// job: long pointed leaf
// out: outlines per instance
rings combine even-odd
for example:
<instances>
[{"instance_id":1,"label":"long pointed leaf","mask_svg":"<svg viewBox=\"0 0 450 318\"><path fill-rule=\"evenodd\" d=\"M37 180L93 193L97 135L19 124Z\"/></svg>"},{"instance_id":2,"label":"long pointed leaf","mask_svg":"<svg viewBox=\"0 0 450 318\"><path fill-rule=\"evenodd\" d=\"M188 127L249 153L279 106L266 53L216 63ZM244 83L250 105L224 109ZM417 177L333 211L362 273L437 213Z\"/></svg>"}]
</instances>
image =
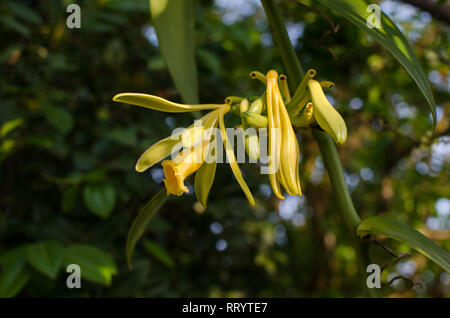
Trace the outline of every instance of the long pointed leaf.
<instances>
[{"instance_id":1,"label":"long pointed leaf","mask_svg":"<svg viewBox=\"0 0 450 318\"><path fill-rule=\"evenodd\" d=\"M14 296L19 293L22 288L26 285L30 278L30 274L27 269L25 265L25 258L21 258L7 265L1 269L0 274L0 298L9 298Z\"/></svg>"},{"instance_id":2,"label":"long pointed leaf","mask_svg":"<svg viewBox=\"0 0 450 318\"><path fill-rule=\"evenodd\" d=\"M380 11L380 28L375 27L371 28L367 25L367 19L371 16L372 11L367 12L368 4L365 0L317 0L323 5L334 10L343 16L348 20L371 36L381 45L391 53L406 70L416 83L427 101L433 117L433 129L436 124L436 107L433 95L429 83L419 62L411 46L402 33L387 15Z\"/></svg>"},{"instance_id":3,"label":"long pointed leaf","mask_svg":"<svg viewBox=\"0 0 450 318\"><path fill-rule=\"evenodd\" d=\"M29 246L27 253L28 262L37 270L43 273L53 279L55 279L63 263L64 255L64 248L59 242L55 241L45 241L43 242L35 243Z\"/></svg>"},{"instance_id":4,"label":"long pointed leaf","mask_svg":"<svg viewBox=\"0 0 450 318\"><path fill-rule=\"evenodd\" d=\"M151 219L161 207L164 203L167 200L168 196L165 189L163 189L149 200L146 204L140 211L134 221L129 231L126 246L126 255L128 264L131 269L131 260L135 245L141 237L146 229L148 224Z\"/></svg>"},{"instance_id":5,"label":"long pointed leaf","mask_svg":"<svg viewBox=\"0 0 450 318\"><path fill-rule=\"evenodd\" d=\"M379 216L373 216L375 217L370 217L362 221L357 230L358 235L362 238L367 235L384 235L404 243L415 249L435 262L445 270L450 273L450 253L448 252L428 238L413 228L396 220Z\"/></svg>"},{"instance_id":6,"label":"long pointed leaf","mask_svg":"<svg viewBox=\"0 0 450 318\"><path fill-rule=\"evenodd\" d=\"M180 93L185 103L198 103L198 90L197 73L195 57L194 22L194 0L150 0L150 6L152 19L157 35L161 52L176 86Z\"/></svg>"}]
</instances>

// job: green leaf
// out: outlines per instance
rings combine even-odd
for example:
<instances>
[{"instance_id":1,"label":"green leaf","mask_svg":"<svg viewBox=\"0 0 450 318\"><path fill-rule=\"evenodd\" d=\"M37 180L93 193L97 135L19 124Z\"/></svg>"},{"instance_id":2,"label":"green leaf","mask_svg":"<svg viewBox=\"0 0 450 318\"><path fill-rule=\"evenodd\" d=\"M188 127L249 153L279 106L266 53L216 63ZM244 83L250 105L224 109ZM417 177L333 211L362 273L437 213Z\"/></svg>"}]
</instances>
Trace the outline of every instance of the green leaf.
<instances>
[{"instance_id":1,"label":"green leaf","mask_svg":"<svg viewBox=\"0 0 450 318\"><path fill-rule=\"evenodd\" d=\"M15 262L10 263L4 267L0 267L0 298L7 298L12 297L19 293L20 291L26 284L30 278L30 275L25 266L26 262L25 258L23 256L22 258L16 259Z\"/></svg>"},{"instance_id":2,"label":"green leaf","mask_svg":"<svg viewBox=\"0 0 450 318\"><path fill-rule=\"evenodd\" d=\"M194 35L195 31L194 24L194 0L188 0L182 1L174 0L150 0L150 9L153 22L157 35L160 49L173 80L185 103L198 103L198 92L197 71L195 57L195 42Z\"/></svg>"},{"instance_id":3,"label":"green leaf","mask_svg":"<svg viewBox=\"0 0 450 318\"><path fill-rule=\"evenodd\" d=\"M53 279L55 279L60 269L64 259L64 248L59 242L55 241L46 241L29 245L27 251L27 257L28 261L32 267Z\"/></svg>"},{"instance_id":4,"label":"green leaf","mask_svg":"<svg viewBox=\"0 0 450 318\"><path fill-rule=\"evenodd\" d=\"M105 219L109 217L114 208L116 200L116 190L112 185L108 184L98 184L96 185L86 185L83 190L83 198L86 205L92 213Z\"/></svg>"},{"instance_id":5,"label":"green leaf","mask_svg":"<svg viewBox=\"0 0 450 318\"><path fill-rule=\"evenodd\" d=\"M30 31L26 26L19 22L13 17L9 16L0 16L0 20L4 26L8 29L13 30L28 38L32 35Z\"/></svg>"},{"instance_id":6,"label":"green leaf","mask_svg":"<svg viewBox=\"0 0 450 318\"><path fill-rule=\"evenodd\" d=\"M80 266L81 274L81 278L89 281L107 286L111 285L112 276L117 274L117 267L114 261L109 254L97 248L87 245L73 245L65 249L65 265L76 264Z\"/></svg>"},{"instance_id":7,"label":"green leaf","mask_svg":"<svg viewBox=\"0 0 450 318\"><path fill-rule=\"evenodd\" d=\"M135 245L143 234L146 229L148 224L151 219L164 203L167 200L168 196L165 189L163 189L159 192L146 203L144 207L140 210L131 227L128 234L126 246L126 255L128 263L130 268L132 268L131 264L131 260Z\"/></svg>"},{"instance_id":8,"label":"green leaf","mask_svg":"<svg viewBox=\"0 0 450 318\"><path fill-rule=\"evenodd\" d=\"M22 245L8 250L0 254L0 265L6 265L15 262L17 262L17 260L22 258L26 259L28 245Z\"/></svg>"},{"instance_id":9,"label":"green leaf","mask_svg":"<svg viewBox=\"0 0 450 318\"><path fill-rule=\"evenodd\" d=\"M173 260L168 253L163 247L156 243L152 241L148 240L144 240L143 242L145 247L147 251L160 261L162 263L170 268L174 266L174 262Z\"/></svg>"},{"instance_id":10,"label":"green leaf","mask_svg":"<svg viewBox=\"0 0 450 318\"><path fill-rule=\"evenodd\" d=\"M65 134L71 131L74 125L74 121L71 113L61 107L54 106L47 103L45 103L42 108L46 119L52 125L63 133Z\"/></svg>"},{"instance_id":11,"label":"green leaf","mask_svg":"<svg viewBox=\"0 0 450 318\"><path fill-rule=\"evenodd\" d=\"M40 16L34 11L28 7L16 1L8 1L7 0L6 5L8 8L15 16L20 18L28 22L35 24L41 24L42 20Z\"/></svg>"},{"instance_id":12,"label":"green leaf","mask_svg":"<svg viewBox=\"0 0 450 318\"><path fill-rule=\"evenodd\" d=\"M127 129L116 129L109 131L106 132L105 135L108 138L123 145L128 146L135 146L137 142L136 131L137 130L133 128L129 128Z\"/></svg>"},{"instance_id":13,"label":"green leaf","mask_svg":"<svg viewBox=\"0 0 450 318\"><path fill-rule=\"evenodd\" d=\"M1 126L0 131L0 136L3 137L4 137L12 131L18 127L23 123L23 119L21 118L16 118L16 119L6 122Z\"/></svg>"},{"instance_id":14,"label":"green leaf","mask_svg":"<svg viewBox=\"0 0 450 318\"><path fill-rule=\"evenodd\" d=\"M416 83L427 101L433 117L433 128L436 124L436 107L433 95L429 83L419 62L412 48L407 40L398 28L387 15L382 12L380 14L380 28L375 27L371 28L367 25L367 19L374 13L368 9L368 3L364 0L317 0L323 5L334 10L343 16L348 20L371 36L381 45L391 53L410 75ZM368 22L372 22L371 18Z\"/></svg>"},{"instance_id":15,"label":"green leaf","mask_svg":"<svg viewBox=\"0 0 450 318\"><path fill-rule=\"evenodd\" d=\"M358 227L357 232L359 237L362 238L368 235L385 235L408 245L426 256L438 264L445 270L450 273L450 254L431 240L413 228L396 220L379 216L366 218Z\"/></svg>"},{"instance_id":16,"label":"green leaf","mask_svg":"<svg viewBox=\"0 0 450 318\"><path fill-rule=\"evenodd\" d=\"M77 201L79 192L79 187L78 185L74 185L65 190L61 198L61 211L65 213L70 211L75 205Z\"/></svg>"}]
</instances>

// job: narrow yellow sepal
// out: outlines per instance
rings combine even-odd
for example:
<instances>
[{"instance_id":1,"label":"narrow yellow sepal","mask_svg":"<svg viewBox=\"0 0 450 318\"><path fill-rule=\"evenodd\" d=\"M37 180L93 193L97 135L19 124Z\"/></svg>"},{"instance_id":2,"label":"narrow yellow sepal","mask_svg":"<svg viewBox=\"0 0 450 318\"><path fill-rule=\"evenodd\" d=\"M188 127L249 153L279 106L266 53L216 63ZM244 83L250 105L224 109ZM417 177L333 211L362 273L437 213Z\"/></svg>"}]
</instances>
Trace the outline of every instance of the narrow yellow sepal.
<instances>
[{"instance_id":1,"label":"narrow yellow sepal","mask_svg":"<svg viewBox=\"0 0 450 318\"><path fill-rule=\"evenodd\" d=\"M165 99L155 96L146 94L136 93L121 93L113 97L113 101L126 103L143 107L159 111L174 113L189 112L199 110L215 109L219 108L223 106L222 104L200 104L196 105L182 104L171 102Z\"/></svg>"},{"instance_id":2,"label":"narrow yellow sepal","mask_svg":"<svg viewBox=\"0 0 450 318\"><path fill-rule=\"evenodd\" d=\"M219 120L219 125L227 158L230 166L235 177L251 205L254 206L255 202L250 190L242 176L242 174L236 160L233 149L228 141L227 135L224 122L224 117L225 113L229 111L229 107L227 108L223 107L220 111Z\"/></svg>"},{"instance_id":3,"label":"narrow yellow sepal","mask_svg":"<svg viewBox=\"0 0 450 318\"><path fill-rule=\"evenodd\" d=\"M135 166L135 170L138 172L142 172L146 170L170 155L172 151L180 150L181 146L180 144L178 149L173 148L179 143L179 140L173 140L170 136L161 140L154 144L145 151L139 158Z\"/></svg>"}]
</instances>

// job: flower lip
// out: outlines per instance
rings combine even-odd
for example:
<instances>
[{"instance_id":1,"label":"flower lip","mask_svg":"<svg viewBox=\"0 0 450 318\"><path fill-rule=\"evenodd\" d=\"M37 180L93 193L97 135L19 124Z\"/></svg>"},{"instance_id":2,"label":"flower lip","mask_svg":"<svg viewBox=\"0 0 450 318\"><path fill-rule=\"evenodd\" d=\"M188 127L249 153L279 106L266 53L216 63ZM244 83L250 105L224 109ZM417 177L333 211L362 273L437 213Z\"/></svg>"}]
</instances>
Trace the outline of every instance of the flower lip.
<instances>
[{"instance_id":1,"label":"flower lip","mask_svg":"<svg viewBox=\"0 0 450 318\"><path fill-rule=\"evenodd\" d=\"M177 164L170 160L166 160L162 162L165 179L163 180L168 194L173 194L179 196L190 191L188 189L184 184L184 180L186 176L184 176L179 172L179 168Z\"/></svg>"}]
</instances>

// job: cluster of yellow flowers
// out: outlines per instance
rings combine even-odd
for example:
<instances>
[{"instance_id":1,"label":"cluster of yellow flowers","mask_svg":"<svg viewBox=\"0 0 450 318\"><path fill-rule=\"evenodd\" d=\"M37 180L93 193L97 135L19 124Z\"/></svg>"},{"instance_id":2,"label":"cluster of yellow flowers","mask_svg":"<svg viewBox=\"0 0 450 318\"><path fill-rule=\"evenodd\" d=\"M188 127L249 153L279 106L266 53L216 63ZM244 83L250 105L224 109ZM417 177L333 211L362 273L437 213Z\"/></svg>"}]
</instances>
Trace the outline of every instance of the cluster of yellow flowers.
<instances>
[{"instance_id":1,"label":"cluster of yellow flowers","mask_svg":"<svg viewBox=\"0 0 450 318\"><path fill-rule=\"evenodd\" d=\"M256 71L250 73L251 77L262 82L267 88L258 98L247 98L232 96L227 97L224 104L210 104L188 105L171 102L157 96L135 93L124 93L114 96L113 100L165 112L177 113L204 110L212 110L199 119L200 126L193 124L186 129L161 140L147 149L139 158L135 168L138 172L142 172L161 161L164 173L164 183L168 194L179 196L189 191L184 182L185 178L196 172L194 183L195 195L204 208L214 179L217 162L217 148L213 146L218 136L213 132L219 126L221 139L225 148L226 157L234 175L251 205L255 204L253 196L240 171L232 144L227 135L224 119L225 113L234 113L240 116L242 124L237 127L243 129L250 128L266 129L268 137L268 174L274 194L280 199L284 199L281 187L290 195L301 195L299 172L299 158L300 152L297 138L293 127L311 127L315 122L333 138L336 143L344 143L347 137L347 130L344 120L327 99L322 89L324 87L331 88L334 84L327 81L319 82L313 79L316 74L316 70L309 70L292 96L289 91L286 75L279 75L275 70L271 70L265 75ZM244 145L249 158L256 160L260 157L259 133L244 135ZM178 151L180 152L171 160L161 160Z\"/></svg>"}]
</instances>

